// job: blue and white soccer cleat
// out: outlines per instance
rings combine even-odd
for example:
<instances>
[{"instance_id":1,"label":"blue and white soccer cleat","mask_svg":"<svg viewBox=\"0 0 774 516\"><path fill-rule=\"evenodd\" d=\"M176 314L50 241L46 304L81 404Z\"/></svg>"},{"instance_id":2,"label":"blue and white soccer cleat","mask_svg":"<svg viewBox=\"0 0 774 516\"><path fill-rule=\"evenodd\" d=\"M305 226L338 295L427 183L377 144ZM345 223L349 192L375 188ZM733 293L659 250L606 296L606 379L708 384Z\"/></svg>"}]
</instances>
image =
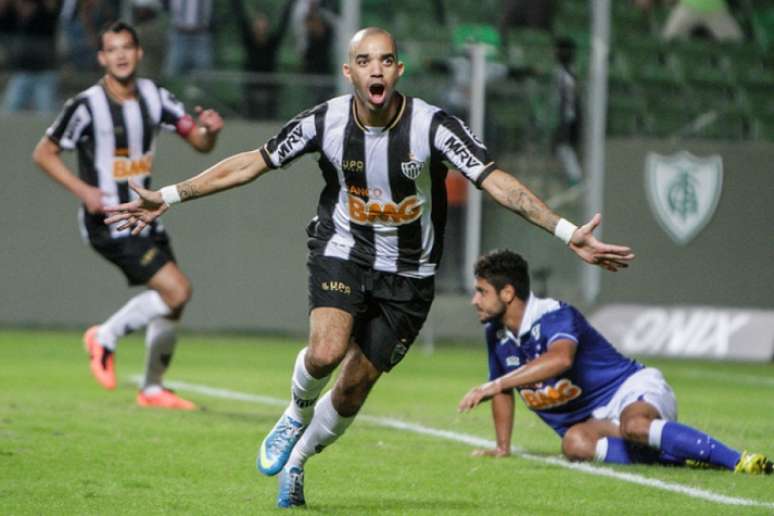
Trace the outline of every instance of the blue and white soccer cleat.
<instances>
[{"instance_id":1,"label":"blue and white soccer cleat","mask_svg":"<svg viewBox=\"0 0 774 516\"><path fill-rule=\"evenodd\" d=\"M283 469L279 477L279 491L277 499L277 508L284 508L301 507L305 506L304 489L304 472L303 468L296 466L290 466Z\"/></svg>"},{"instance_id":2,"label":"blue and white soccer cleat","mask_svg":"<svg viewBox=\"0 0 774 516\"><path fill-rule=\"evenodd\" d=\"M306 428L301 422L296 420L285 414L283 414L273 428L270 433L266 436L261 444L257 464L259 471L265 475L272 476L280 472L289 458L291 452Z\"/></svg>"}]
</instances>

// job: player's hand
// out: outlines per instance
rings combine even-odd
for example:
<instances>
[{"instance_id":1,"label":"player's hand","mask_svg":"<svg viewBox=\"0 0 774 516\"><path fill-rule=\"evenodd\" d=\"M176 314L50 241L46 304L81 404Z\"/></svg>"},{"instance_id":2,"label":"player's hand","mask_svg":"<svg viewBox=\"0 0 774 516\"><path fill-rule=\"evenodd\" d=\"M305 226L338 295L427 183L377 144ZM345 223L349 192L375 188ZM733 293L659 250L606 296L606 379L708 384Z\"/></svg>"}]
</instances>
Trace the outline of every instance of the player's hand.
<instances>
[{"instance_id":1,"label":"player's hand","mask_svg":"<svg viewBox=\"0 0 774 516\"><path fill-rule=\"evenodd\" d=\"M80 196L80 198L84 205L88 213L93 215L101 213L104 211L103 198L103 194L100 189L89 185L87 185L84 189Z\"/></svg>"},{"instance_id":2,"label":"player's hand","mask_svg":"<svg viewBox=\"0 0 774 516\"><path fill-rule=\"evenodd\" d=\"M197 123L198 126L205 129L207 133L216 134L223 128L224 124L223 120L219 113L212 109L205 109L200 106L196 106L195 110L198 116Z\"/></svg>"},{"instance_id":3,"label":"player's hand","mask_svg":"<svg viewBox=\"0 0 774 516\"><path fill-rule=\"evenodd\" d=\"M501 448L500 447L492 449L474 449L470 456L477 457L481 457L504 458L510 456L511 453L509 449Z\"/></svg>"},{"instance_id":4,"label":"player's hand","mask_svg":"<svg viewBox=\"0 0 774 516\"><path fill-rule=\"evenodd\" d=\"M463 398L458 405L458 411L464 413L469 411L474 408L484 400L495 395L497 392L494 386L495 382L490 382L486 384L477 386L470 390Z\"/></svg>"},{"instance_id":5,"label":"player's hand","mask_svg":"<svg viewBox=\"0 0 774 516\"><path fill-rule=\"evenodd\" d=\"M123 222L116 228L120 230L131 228L132 235L139 235L142 230L162 214L167 211L169 207L163 200L160 192L145 189L138 186L130 181L129 186L138 194L139 198L133 201L106 208L103 210L110 215L104 220L108 224Z\"/></svg>"},{"instance_id":6,"label":"player's hand","mask_svg":"<svg viewBox=\"0 0 774 516\"><path fill-rule=\"evenodd\" d=\"M571 238L569 246L578 256L586 262L593 265L597 265L609 271L614 272L627 267L629 263L635 256L630 248L625 246L607 244L598 240L593 236L592 232L601 223L601 216L596 213L588 223L577 228Z\"/></svg>"}]
</instances>

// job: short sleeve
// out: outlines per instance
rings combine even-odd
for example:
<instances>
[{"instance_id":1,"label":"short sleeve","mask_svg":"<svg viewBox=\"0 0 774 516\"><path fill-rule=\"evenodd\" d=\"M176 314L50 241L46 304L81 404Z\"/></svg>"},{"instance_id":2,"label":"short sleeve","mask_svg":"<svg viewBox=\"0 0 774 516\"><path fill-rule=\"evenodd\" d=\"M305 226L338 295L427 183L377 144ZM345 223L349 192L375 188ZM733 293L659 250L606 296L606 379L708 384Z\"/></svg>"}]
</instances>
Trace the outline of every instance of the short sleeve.
<instances>
[{"instance_id":1,"label":"short sleeve","mask_svg":"<svg viewBox=\"0 0 774 516\"><path fill-rule=\"evenodd\" d=\"M183 117L187 116L184 105L175 95L163 87L158 87L161 110L160 123L162 128L167 131L174 131L178 130L178 123Z\"/></svg>"},{"instance_id":2,"label":"short sleeve","mask_svg":"<svg viewBox=\"0 0 774 516\"><path fill-rule=\"evenodd\" d=\"M327 108L327 104L322 104L315 108L302 112L284 125L278 134L267 141L261 149L261 153L267 165L271 168L278 168L287 166L299 157L307 153L320 151L320 146L317 127Z\"/></svg>"},{"instance_id":3,"label":"short sleeve","mask_svg":"<svg viewBox=\"0 0 774 516\"><path fill-rule=\"evenodd\" d=\"M57 144L60 148L68 150L74 149L86 130L92 124L91 114L87 106L87 100L83 97L75 97L70 99L66 102L62 111L57 117L52 125L47 129L46 134L50 140Z\"/></svg>"},{"instance_id":4,"label":"short sleeve","mask_svg":"<svg viewBox=\"0 0 774 516\"><path fill-rule=\"evenodd\" d=\"M579 342L578 328L576 312L571 307L564 305L549 316L544 318L541 331L546 338L546 345L550 347L552 343L558 340L570 340L575 342Z\"/></svg>"},{"instance_id":5,"label":"short sleeve","mask_svg":"<svg viewBox=\"0 0 774 516\"><path fill-rule=\"evenodd\" d=\"M489 157L487 149L481 140L465 125L463 121L440 110L434 117L431 128L431 139L434 150L440 154L450 167L459 171L479 189L484 179L497 167Z\"/></svg>"}]
</instances>

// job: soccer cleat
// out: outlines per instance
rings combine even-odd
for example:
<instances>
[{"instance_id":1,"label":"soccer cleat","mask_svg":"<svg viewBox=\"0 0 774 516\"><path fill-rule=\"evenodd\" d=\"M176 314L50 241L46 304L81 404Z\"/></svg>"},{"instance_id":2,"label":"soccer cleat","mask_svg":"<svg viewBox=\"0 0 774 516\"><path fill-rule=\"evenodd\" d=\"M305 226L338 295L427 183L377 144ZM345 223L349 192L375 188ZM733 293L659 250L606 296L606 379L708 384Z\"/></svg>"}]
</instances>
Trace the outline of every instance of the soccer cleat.
<instances>
[{"instance_id":1,"label":"soccer cleat","mask_svg":"<svg viewBox=\"0 0 774 516\"><path fill-rule=\"evenodd\" d=\"M106 389L115 389L116 385L116 379L114 361L114 353L101 345L97 339L97 333L100 327L95 325L86 330L83 336L84 347L90 356L90 368L93 375L97 381Z\"/></svg>"},{"instance_id":2,"label":"soccer cleat","mask_svg":"<svg viewBox=\"0 0 774 516\"><path fill-rule=\"evenodd\" d=\"M257 461L257 467L262 474L269 476L273 476L280 472L285 465L293 448L307 427L300 422L283 413L271 432L266 436L261 444Z\"/></svg>"},{"instance_id":3,"label":"soccer cleat","mask_svg":"<svg viewBox=\"0 0 774 516\"><path fill-rule=\"evenodd\" d=\"M297 466L291 466L282 469L279 479L279 491L277 499L277 508L305 507L305 501L303 489L304 487L304 469Z\"/></svg>"},{"instance_id":4,"label":"soccer cleat","mask_svg":"<svg viewBox=\"0 0 774 516\"><path fill-rule=\"evenodd\" d=\"M756 475L761 474L772 474L774 467L764 454L743 451L741 456L735 467L734 472L739 473L744 473Z\"/></svg>"},{"instance_id":5,"label":"soccer cleat","mask_svg":"<svg viewBox=\"0 0 774 516\"><path fill-rule=\"evenodd\" d=\"M178 396L172 391L168 389L164 389L159 392L154 394L146 394L141 390L137 396L137 404L142 407L151 407L178 410L196 410L197 408L195 404Z\"/></svg>"}]
</instances>

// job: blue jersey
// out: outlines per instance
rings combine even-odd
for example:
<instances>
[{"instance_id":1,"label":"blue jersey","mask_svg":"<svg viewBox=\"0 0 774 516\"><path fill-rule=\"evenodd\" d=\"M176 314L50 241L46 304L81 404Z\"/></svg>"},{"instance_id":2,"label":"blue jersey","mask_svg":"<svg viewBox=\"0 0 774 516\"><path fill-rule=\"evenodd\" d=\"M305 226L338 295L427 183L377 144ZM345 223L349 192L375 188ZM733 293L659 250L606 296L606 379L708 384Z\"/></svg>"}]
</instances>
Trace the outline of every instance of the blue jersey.
<instances>
[{"instance_id":1,"label":"blue jersey","mask_svg":"<svg viewBox=\"0 0 774 516\"><path fill-rule=\"evenodd\" d=\"M570 305L549 298L543 299L530 295L519 331L519 336L515 335L499 321L487 323L485 329L489 358L489 378L493 380L528 363L541 355L556 341L567 339L577 343L576 353L572 367L558 376L534 385L522 387L518 391L526 405L535 412L561 436L574 424L588 419L594 409L606 405L623 382L634 373L643 368L641 364L622 355L600 334L591 326L579 311Z\"/></svg>"}]
</instances>

